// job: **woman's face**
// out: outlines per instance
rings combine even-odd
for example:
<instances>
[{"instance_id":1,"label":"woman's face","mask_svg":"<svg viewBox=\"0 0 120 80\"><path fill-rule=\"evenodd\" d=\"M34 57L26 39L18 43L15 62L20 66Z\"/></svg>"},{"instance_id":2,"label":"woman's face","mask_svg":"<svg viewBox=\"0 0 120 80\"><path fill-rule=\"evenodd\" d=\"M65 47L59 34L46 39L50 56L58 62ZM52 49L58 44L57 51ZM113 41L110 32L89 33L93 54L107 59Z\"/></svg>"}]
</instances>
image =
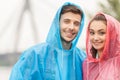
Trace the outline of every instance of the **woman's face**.
<instances>
[{"instance_id":1,"label":"woman's face","mask_svg":"<svg viewBox=\"0 0 120 80\"><path fill-rule=\"evenodd\" d=\"M60 25L60 31L62 40L64 40L66 42L71 42L76 36L78 32L80 27L78 26L80 26L81 16L79 14L75 14L71 12L68 12L66 13L62 15L61 14Z\"/></svg>"},{"instance_id":2,"label":"woman's face","mask_svg":"<svg viewBox=\"0 0 120 80\"><path fill-rule=\"evenodd\" d=\"M101 20L97 21L95 20L93 21L92 21L89 28L90 40L91 43L94 48L99 52L103 51L105 43L106 37L106 29L107 25L106 27L105 21L99 21Z\"/></svg>"}]
</instances>

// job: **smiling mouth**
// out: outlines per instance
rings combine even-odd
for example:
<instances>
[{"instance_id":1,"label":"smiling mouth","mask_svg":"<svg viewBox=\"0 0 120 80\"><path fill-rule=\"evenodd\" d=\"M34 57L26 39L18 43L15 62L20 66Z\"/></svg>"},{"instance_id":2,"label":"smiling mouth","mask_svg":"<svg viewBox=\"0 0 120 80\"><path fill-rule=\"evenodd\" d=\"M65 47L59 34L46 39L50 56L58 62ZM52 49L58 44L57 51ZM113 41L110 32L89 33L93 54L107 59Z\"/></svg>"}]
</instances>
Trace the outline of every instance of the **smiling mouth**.
<instances>
[{"instance_id":1,"label":"smiling mouth","mask_svg":"<svg viewBox=\"0 0 120 80\"><path fill-rule=\"evenodd\" d=\"M73 35L72 33L67 33L67 37L71 38Z\"/></svg>"},{"instance_id":2,"label":"smiling mouth","mask_svg":"<svg viewBox=\"0 0 120 80\"><path fill-rule=\"evenodd\" d=\"M94 42L93 44L97 46L101 45L103 43L99 42Z\"/></svg>"}]
</instances>

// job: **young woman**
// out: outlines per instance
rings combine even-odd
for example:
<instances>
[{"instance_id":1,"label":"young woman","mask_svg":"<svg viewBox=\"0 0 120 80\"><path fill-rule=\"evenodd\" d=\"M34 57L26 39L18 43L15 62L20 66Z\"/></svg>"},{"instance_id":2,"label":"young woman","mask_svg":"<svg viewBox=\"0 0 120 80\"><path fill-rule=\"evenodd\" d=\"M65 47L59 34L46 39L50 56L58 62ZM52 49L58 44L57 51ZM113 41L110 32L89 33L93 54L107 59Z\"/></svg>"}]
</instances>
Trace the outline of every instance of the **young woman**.
<instances>
[{"instance_id":1,"label":"young woman","mask_svg":"<svg viewBox=\"0 0 120 80\"><path fill-rule=\"evenodd\" d=\"M72 3L66 2L64 5L59 8L51 25L47 38L45 43L39 44L33 47L28 49L25 51L24 52L18 61L13 68L12 72L11 73L10 80L82 80L82 63L85 57L85 56L84 52L76 47L76 45L81 34L84 23L84 14L80 7Z\"/></svg>"},{"instance_id":2,"label":"young woman","mask_svg":"<svg viewBox=\"0 0 120 80\"><path fill-rule=\"evenodd\" d=\"M83 65L83 74L84 80L120 80L120 24L116 19L109 15L103 13L99 13L95 15L95 16L90 22L88 26L87 31L86 46L87 58L84 62Z\"/></svg>"}]
</instances>

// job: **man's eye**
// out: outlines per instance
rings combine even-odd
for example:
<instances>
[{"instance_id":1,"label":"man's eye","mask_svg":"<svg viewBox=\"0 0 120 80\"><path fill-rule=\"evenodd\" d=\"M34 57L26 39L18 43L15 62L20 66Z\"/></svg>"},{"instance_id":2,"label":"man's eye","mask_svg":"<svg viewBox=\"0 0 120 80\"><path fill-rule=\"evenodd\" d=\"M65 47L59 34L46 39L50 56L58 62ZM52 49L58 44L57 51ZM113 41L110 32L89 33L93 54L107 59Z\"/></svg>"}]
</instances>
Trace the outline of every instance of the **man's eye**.
<instances>
[{"instance_id":1,"label":"man's eye","mask_svg":"<svg viewBox=\"0 0 120 80\"><path fill-rule=\"evenodd\" d=\"M76 26L79 26L81 24L78 22L74 22L75 27Z\"/></svg>"},{"instance_id":2,"label":"man's eye","mask_svg":"<svg viewBox=\"0 0 120 80\"><path fill-rule=\"evenodd\" d=\"M68 20L64 20L65 23L69 23L71 21Z\"/></svg>"}]
</instances>

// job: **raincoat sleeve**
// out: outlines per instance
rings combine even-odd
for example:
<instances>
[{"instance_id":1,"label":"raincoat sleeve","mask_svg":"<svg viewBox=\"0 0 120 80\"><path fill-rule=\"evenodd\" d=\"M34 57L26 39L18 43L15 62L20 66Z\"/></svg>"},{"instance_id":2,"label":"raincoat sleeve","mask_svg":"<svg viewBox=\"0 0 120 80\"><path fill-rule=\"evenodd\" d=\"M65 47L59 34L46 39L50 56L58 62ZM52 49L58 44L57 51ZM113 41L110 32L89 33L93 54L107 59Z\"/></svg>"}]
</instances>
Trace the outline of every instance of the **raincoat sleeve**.
<instances>
[{"instance_id":1,"label":"raincoat sleeve","mask_svg":"<svg viewBox=\"0 0 120 80\"><path fill-rule=\"evenodd\" d=\"M35 51L28 51L30 50L26 51L23 53L18 61L14 66L11 73L9 80L33 80L33 77L35 80L39 80L37 79L42 80L41 75L37 66L38 62L37 58L37 54L35 54Z\"/></svg>"}]
</instances>

